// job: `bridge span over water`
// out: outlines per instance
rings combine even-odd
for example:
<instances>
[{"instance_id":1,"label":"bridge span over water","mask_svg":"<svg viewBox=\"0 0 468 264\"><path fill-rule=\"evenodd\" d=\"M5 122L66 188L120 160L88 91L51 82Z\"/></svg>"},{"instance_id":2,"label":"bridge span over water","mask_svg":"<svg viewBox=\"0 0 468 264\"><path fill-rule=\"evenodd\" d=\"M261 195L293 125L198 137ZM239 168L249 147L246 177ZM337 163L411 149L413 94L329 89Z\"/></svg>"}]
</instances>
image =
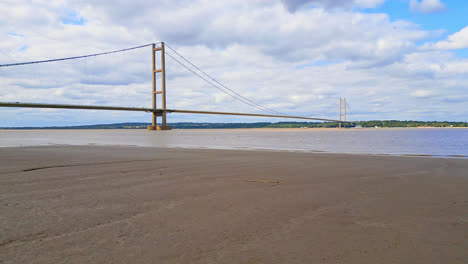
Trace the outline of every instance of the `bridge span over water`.
<instances>
[{"instance_id":1,"label":"bridge span over water","mask_svg":"<svg viewBox=\"0 0 468 264\"><path fill-rule=\"evenodd\" d=\"M345 123L353 123L355 122L346 120L346 99L339 99L339 119L334 119L289 115L276 111L261 105L243 96L222 84L185 58L174 49L162 42L159 42L130 48L100 53L65 58L37 61L25 62L6 64L0 65L0 68L5 67L11 67L32 64L37 64L99 56L122 52L145 47L151 47L152 61L152 107L148 108L113 106L89 105L59 104L36 103L16 102L0 102L0 107L40 108L76 109L95 110L128 111L135 111L152 113L152 125L148 126L148 130L169 130L172 128L167 125L167 114L172 113L197 114L224 115L266 117L296 119L322 121L329 122L338 122L340 127ZM166 106L166 54L178 63L211 85L246 104L263 111L268 112L267 114L229 112L208 111L194 110L168 109ZM166 46L188 63L204 75L202 75L189 68L183 63L165 51ZM156 74L161 74L161 90L157 90L156 79ZM156 65L157 51L160 55L161 67L158 69ZM157 108L157 95L161 96L161 107ZM161 125L157 125L157 118L161 116Z\"/></svg>"}]
</instances>

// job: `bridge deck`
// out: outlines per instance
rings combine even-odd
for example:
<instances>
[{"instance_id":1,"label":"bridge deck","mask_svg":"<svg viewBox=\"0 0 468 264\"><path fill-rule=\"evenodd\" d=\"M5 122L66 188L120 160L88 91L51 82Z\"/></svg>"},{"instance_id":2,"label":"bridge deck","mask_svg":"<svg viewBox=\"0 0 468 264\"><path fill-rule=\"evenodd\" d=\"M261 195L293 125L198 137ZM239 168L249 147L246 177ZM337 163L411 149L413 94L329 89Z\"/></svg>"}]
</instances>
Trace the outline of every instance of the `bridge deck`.
<instances>
[{"instance_id":1,"label":"bridge deck","mask_svg":"<svg viewBox=\"0 0 468 264\"><path fill-rule=\"evenodd\" d=\"M285 118L294 119L300 119L322 121L338 122L347 123L353 123L353 121L343 121L331 119L308 117L281 115L257 114L245 113L225 112L205 111L191 110L169 109L158 109L146 108L130 107L108 106L79 105L57 104L28 103L23 103L17 102L13 103L9 102L0 102L0 107L10 107L33 108L48 108L71 109L101 110L128 111L135 111L148 112L160 114L164 112L169 113L176 113L199 114L228 115L248 116L267 117Z\"/></svg>"}]
</instances>

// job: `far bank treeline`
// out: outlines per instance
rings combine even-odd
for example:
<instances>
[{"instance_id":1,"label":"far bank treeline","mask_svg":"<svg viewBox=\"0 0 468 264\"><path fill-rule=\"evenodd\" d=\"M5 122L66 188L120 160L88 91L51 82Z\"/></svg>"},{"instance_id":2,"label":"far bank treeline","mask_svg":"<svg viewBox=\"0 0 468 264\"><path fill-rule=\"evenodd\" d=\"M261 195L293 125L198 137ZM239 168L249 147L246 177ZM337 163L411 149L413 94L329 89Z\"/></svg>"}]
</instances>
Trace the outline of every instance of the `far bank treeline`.
<instances>
[{"instance_id":1,"label":"far bank treeline","mask_svg":"<svg viewBox=\"0 0 468 264\"><path fill-rule=\"evenodd\" d=\"M360 126L365 128L376 127L468 127L468 122L454 122L442 121L444 122L436 121L409 121L387 120L374 120L370 121L359 121L353 124L346 124L342 123L342 126L351 127ZM339 126L338 122L281 122L277 123L273 123L265 127L276 128L296 128L300 127L319 128L335 128Z\"/></svg>"},{"instance_id":2,"label":"far bank treeline","mask_svg":"<svg viewBox=\"0 0 468 264\"><path fill-rule=\"evenodd\" d=\"M246 123L198 123L182 122L180 123L168 123L175 129L221 129L244 128L335 128L339 126L338 122L280 122L274 123L268 122ZM371 121L360 121L353 124L346 124L342 123L342 126L349 127L354 127L359 126L364 128L377 127L468 127L468 122L428 121L409 121L387 120L375 120ZM44 127L29 127L1 128L0 129L145 129L151 123L119 123L115 124L84 125L80 126L66 126Z\"/></svg>"}]
</instances>

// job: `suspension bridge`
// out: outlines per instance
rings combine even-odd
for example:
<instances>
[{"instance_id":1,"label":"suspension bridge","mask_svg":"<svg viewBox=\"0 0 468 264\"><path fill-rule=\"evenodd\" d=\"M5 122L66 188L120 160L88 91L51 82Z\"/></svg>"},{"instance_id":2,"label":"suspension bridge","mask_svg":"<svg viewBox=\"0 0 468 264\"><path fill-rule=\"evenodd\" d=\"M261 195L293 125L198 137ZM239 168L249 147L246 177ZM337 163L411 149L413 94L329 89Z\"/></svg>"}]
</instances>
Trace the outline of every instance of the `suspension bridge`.
<instances>
[{"instance_id":1,"label":"suspension bridge","mask_svg":"<svg viewBox=\"0 0 468 264\"><path fill-rule=\"evenodd\" d=\"M151 48L152 66L152 107L135 107L113 106L91 105L59 104L15 102L0 102L0 107L40 108L76 109L95 110L127 111L131 111L152 113L152 125L147 127L148 130L169 130L172 128L167 125L167 114L172 113L195 114L244 116L281 118L309 120L331 122L338 122L340 128L343 124L355 122L346 120L346 99L339 99L339 119L334 119L291 115L279 112L257 103L245 97L224 85L187 59L173 48L163 42L159 42L135 47L112 51L86 55L55 59L15 63L5 64L1 64L0 68L5 67L11 67L34 64L48 63L68 60L72 60L111 54L149 47ZM267 113L266 114L250 113L226 112L174 109L166 108L166 55L204 81L219 90L247 105ZM157 90L157 74L160 74L161 90ZM179 56L180 60L173 55L166 52L166 46L175 54ZM161 96L161 106L158 108L157 102L158 96ZM160 68L157 68L156 60L160 55ZM158 125L158 118L161 117L161 125ZM192 68L188 67L186 64L190 65Z\"/></svg>"}]
</instances>

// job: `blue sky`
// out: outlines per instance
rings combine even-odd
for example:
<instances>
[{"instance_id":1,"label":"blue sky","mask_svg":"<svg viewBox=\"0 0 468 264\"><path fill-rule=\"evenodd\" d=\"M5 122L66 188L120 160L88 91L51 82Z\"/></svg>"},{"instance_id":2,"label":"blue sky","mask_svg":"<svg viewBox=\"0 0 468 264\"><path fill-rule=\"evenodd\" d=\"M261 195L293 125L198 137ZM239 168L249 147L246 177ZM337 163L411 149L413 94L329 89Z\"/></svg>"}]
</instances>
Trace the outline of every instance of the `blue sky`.
<instances>
[{"instance_id":1,"label":"blue sky","mask_svg":"<svg viewBox=\"0 0 468 264\"><path fill-rule=\"evenodd\" d=\"M468 27L465 16L468 4L464 1L432 0L330 0L181 1L158 0L150 3L142 0L124 1L50 1L46 3L7 0L0 3L0 64L74 56L107 51L163 41L229 88L263 106L288 114L338 118L337 101L345 96L349 103L349 119L358 120L387 119L468 121ZM150 51L146 48L123 53L47 64L0 68L0 101L136 106L151 107ZM167 58L168 108L255 113L263 113L219 91ZM121 112L62 111L42 109L0 109L0 126L12 126L71 125L122 122L150 122L150 115ZM169 122L227 122L283 121L277 119L172 114Z\"/></svg>"},{"instance_id":2,"label":"blue sky","mask_svg":"<svg viewBox=\"0 0 468 264\"><path fill-rule=\"evenodd\" d=\"M441 29L447 32L447 34L452 34L460 30L465 26L464 21L468 12L468 2L461 0L440 1L442 2L446 8L440 11L435 11L431 13L423 13L411 10L408 5L408 1L398 0L393 0L391 1L386 1L376 9L367 9L366 12L373 13L385 13L389 15L393 21L398 19L410 21L419 25L423 28L429 30L436 30Z\"/></svg>"},{"instance_id":3,"label":"blue sky","mask_svg":"<svg viewBox=\"0 0 468 264\"><path fill-rule=\"evenodd\" d=\"M84 25L86 21L85 20L83 17L78 14L76 10L70 9L65 9L64 12L64 14L61 20L61 22L64 24L77 25Z\"/></svg>"},{"instance_id":4,"label":"blue sky","mask_svg":"<svg viewBox=\"0 0 468 264\"><path fill-rule=\"evenodd\" d=\"M440 30L441 34L437 37L434 37L434 40L441 40L446 38L446 37L459 31L466 26L466 14L468 14L468 2L463 0L439 1L446 7L442 10L428 13L423 13L411 10L408 5L408 1L402 0L395 0L391 1L386 1L377 8L371 9L367 9L363 12L374 13L387 13L392 20L401 20L410 21L418 25L425 30ZM460 57L468 57L468 53L467 49L462 49L453 51Z\"/></svg>"}]
</instances>

